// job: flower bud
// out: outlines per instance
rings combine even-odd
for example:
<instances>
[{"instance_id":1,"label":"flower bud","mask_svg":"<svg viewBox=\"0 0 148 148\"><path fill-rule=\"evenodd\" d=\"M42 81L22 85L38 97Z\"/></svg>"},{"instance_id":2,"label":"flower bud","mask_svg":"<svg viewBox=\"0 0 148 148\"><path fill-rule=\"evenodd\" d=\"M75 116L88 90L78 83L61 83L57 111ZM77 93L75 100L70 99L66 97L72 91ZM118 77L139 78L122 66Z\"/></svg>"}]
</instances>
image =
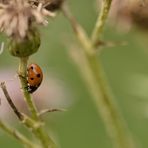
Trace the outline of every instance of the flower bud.
<instances>
[{"instance_id":1,"label":"flower bud","mask_svg":"<svg viewBox=\"0 0 148 148\"><path fill-rule=\"evenodd\" d=\"M25 57L29 56L38 51L40 44L40 35L37 29L33 28L34 29L28 30L29 31L25 34L27 35L23 38L11 38L9 43L8 48L10 52L13 56L20 57Z\"/></svg>"}]
</instances>

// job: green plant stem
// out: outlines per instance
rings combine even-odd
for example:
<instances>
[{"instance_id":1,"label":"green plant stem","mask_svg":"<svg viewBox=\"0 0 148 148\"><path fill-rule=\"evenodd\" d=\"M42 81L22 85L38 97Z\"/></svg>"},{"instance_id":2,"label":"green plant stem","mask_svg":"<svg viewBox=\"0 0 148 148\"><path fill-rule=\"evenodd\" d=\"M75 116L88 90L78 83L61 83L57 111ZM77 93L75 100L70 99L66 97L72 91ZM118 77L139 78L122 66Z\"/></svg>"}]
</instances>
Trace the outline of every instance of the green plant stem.
<instances>
[{"instance_id":1,"label":"green plant stem","mask_svg":"<svg viewBox=\"0 0 148 148\"><path fill-rule=\"evenodd\" d=\"M94 101L101 116L107 131L110 137L115 148L133 148L136 146L135 145L128 129L122 116L121 115L117 105L113 98L108 85L105 78L104 72L102 68L101 63L95 52L96 50L94 45L98 42L100 36L101 36L103 29L109 10L111 4L111 0L104 0L102 6L100 14L96 23L96 27L94 29L92 37L92 40L88 38L87 34L86 34L84 29L81 27L71 14L68 8L63 7L63 10L64 14L70 22L73 28L77 38L81 45L82 49L81 51L77 51L75 59L76 61L80 61L77 64L87 85L88 89L91 93L93 97L92 97ZM75 22L71 21L75 20Z\"/></svg>"},{"instance_id":2,"label":"green plant stem","mask_svg":"<svg viewBox=\"0 0 148 148\"><path fill-rule=\"evenodd\" d=\"M8 103L12 109L15 114L22 123L26 125L26 127L27 127L33 130L34 132L34 128L35 129L39 128L42 124L41 122L38 122L34 120L28 116L22 113L18 110L16 106L13 102L7 90L5 82L1 82L0 86L1 86L2 89Z\"/></svg>"},{"instance_id":3,"label":"green plant stem","mask_svg":"<svg viewBox=\"0 0 148 148\"><path fill-rule=\"evenodd\" d=\"M22 123L28 128L32 130L35 135L41 139L41 135L42 131L40 131L40 127L41 127L43 123L39 122L36 121L32 119L28 116L20 112L15 105L12 100L8 92L6 87L5 82L1 82L1 83L0 85L7 100L10 106L18 118L21 122Z\"/></svg>"},{"instance_id":4,"label":"green plant stem","mask_svg":"<svg viewBox=\"0 0 148 148\"><path fill-rule=\"evenodd\" d=\"M9 127L8 128L8 124L7 126L4 122L0 121L0 128L10 135L11 136L12 136L20 142L29 148L39 148L39 146L38 146L33 143L23 135L15 129L13 129Z\"/></svg>"},{"instance_id":5,"label":"green plant stem","mask_svg":"<svg viewBox=\"0 0 148 148\"><path fill-rule=\"evenodd\" d=\"M116 103L115 103L111 93L105 81L104 80L104 74L102 74L102 68L96 57L88 55L82 51L75 49L71 54L71 55L75 61L80 71L88 89L92 95L93 96L92 98L97 108L97 109L101 116L108 134L115 148L134 148L134 143L129 131L127 127L126 126L125 122L122 117Z\"/></svg>"},{"instance_id":6,"label":"green plant stem","mask_svg":"<svg viewBox=\"0 0 148 148\"><path fill-rule=\"evenodd\" d=\"M20 60L18 74L19 72L19 76L21 83L22 90L24 95L24 98L27 103L29 109L32 115L32 118L36 120L38 119L37 112L36 114L37 110L32 100L32 98L30 94L28 93L27 88L27 78L26 80L27 74L27 65L28 57L24 57L26 58L21 58Z\"/></svg>"},{"instance_id":7,"label":"green plant stem","mask_svg":"<svg viewBox=\"0 0 148 148\"><path fill-rule=\"evenodd\" d=\"M103 29L105 25L105 23L107 19L109 11L111 6L112 0L102 0L102 4L100 12L98 16L98 18L95 25L94 29L92 33L92 36L91 41L94 48L95 46L99 41L103 31Z\"/></svg>"},{"instance_id":8,"label":"green plant stem","mask_svg":"<svg viewBox=\"0 0 148 148\"><path fill-rule=\"evenodd\" d=\"M65 16L69 21L70 22L74 32L76 35L78 39L78 40L82 46L83 45L85 47L87 47L83 49L90 54L93 54L94 52L95 51L91 50L91 44L90 40L85 31L82 27L77 21L74 16L73 16L71 12L66 4L66 2L62 7L62 9L61 7L63 13Z\"/></svg>"},{"instance_id":9,"label":"green plant stem","mask_svg":"<svg viewBox=\"0 0 148 148\"><path fill-rule=\"evenodd\" d=\"M94 95L94 101L98 106L98 110L101 114L102 118L104 121L108 134L112 140L114 147L119 148L133 148L134 146L134 144L130 134L124 120L121 115L117 105L113 98L107 83L106 82L104 75L105 77L105 75L103 71L101 63L98 58L94 55L92 56L88 55L84 55L87 57L85 57L87 62L88 68L91 72L90 75L91 73L90 77L92 77L92 81L87 82L89 83L88 88L90 88L91 86L92 91L92 95Z\"/></svg>"},{"instance_id":10,"label":"green plant stem","mask_svg":"<svg viewBox=\"0 0 148 148\"><path fill-rule=\"evenodd\" d=\"M40 123L40 118L39 118L37 110L33 102L33 99L29 92L28 92L26 88L27 88L27 65L28 57L24 58L20 58L19 68L18 71L21 84L22 89L24 96L24 98L32 115L33 120L37 122L38 123ZM46 148L54 148L56 147L54 143L50 137L49 137L47 133L43 128L44 127L40 126L37 128L32 129L33 131L33 132L41 142L43 147Z\"/></svg>"}]
</instances>

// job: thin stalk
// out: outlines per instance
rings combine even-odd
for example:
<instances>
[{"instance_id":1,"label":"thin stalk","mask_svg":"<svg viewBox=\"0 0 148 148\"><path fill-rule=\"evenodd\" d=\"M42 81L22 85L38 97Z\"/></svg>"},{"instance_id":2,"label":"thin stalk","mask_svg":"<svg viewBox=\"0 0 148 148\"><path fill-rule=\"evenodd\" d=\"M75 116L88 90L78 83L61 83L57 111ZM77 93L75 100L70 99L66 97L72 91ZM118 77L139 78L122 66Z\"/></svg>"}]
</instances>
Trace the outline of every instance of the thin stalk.
<instances>
[{"instance_id":1,"label":"thin stalk","mask_svg":"<svg viewBox=\"0 0 148 148\"><path fill-rule=\"evenodd\" d=\"M27 88L27 78L26 80L27 74L27 65L28 57L24 57L26 58L21 58L20 60L19 67L18 71L21 84L22 89L24 96L24 98L27 103L29 109L32 115L33 119L37 120L38 119L37 112L36 114L37 110L32 100L32 98L30 94L28 93Z\"/></svg>"},{"instance_id":2,"label":"thin stalk","mask_svg":"<svg viewBox=\"0 0 148 148\"><path fill-rule=\"evenodd\" d=\"M92 81L90 82L89 80L88 84L89 82L88 89L90 86L93 90L92 93L94 101L98 106L98 110L101 114L103 120L107 130L108 134L112 140L113 144L115 148L133 148L135 147L131 134L128 129L117 105L110 90L106 81L104 72L103 71L101 63L98 58L94 55L93 56L87 55L85 55L86 60L88 65L88 69L90 70L92 75L89 77L92 77Z\"/></svg>"},{"instance_id":3,"label":"thin stalk","mask_svg":"<svg viewBox=\"0 0 148 148\"><path fill-rule=\"evenodd\" d=\"M26 80L27 74L27 65L28 59L27 57L25 58L21 58L20 60L19 67L18 71L21 84L21 87L23 92L24 98L32 115L33 120L37 122L38 123L40 123L41 122L39 117L38 114L37 110L33 102L33 99L29 92L28 92L26 88L27 88L27 78ZM53 141L48 135L46 131L44 130L42 126L40 126L37 128L32 129L33 131L33 132L41 142L43 147L46 148L54 148L56 147Z\"/></svg>"},{"instance_id":4,"label":"thin stalk","mask_svg":"<svg viewBox=\"0 0 148 148\"><path fill-rule=\"evenodd\" d=\"M47 113L59 112L68 111L65 109L58 109L54 108L56 109L45 109L41 110L38 114L38 116L41 116Z\"/></svg>"},{"instance_id":5,"label":"thin stalk","mask_svg":"<svg viewBox=\"0 0 148 148\"><path fill-rule=\"evenodd\" d=\"M41 128L42 124L41 122L38 122L34 120L28 116L20 112L15 105L12 100L8 92L6 87L5 82L2 82L0 85L7 100L10 106L14 112L15 114L21 122L22 123L28 128L31 129L36 136L38 138L42 139L41 136L42 138L41 133L43 131L40 131L40 126Z\"/></svg>"},{"instance_id":6,"label":"thin stalk","mask_svg":"<svg viewBox=\"0 0 148 148\"><path fill-rule=\"evenodd\" d=\"M96 22L94 29L92 33L92 39L91 37L92 45L94 46L95 48L95 46L99 41L101 36L106 22L109 12L111 6L112 0L102 0L102 2L101 9Z\"/></svg>"},{"instance_id":7,"label":"thin stalk","mask_svg":"<svg viewBox=\"0 0 148 148\"><path fill-rule=\"evenodd\" d=\"M13 102L8 92L6 87L5 82L1 82L1 84L0 85L6 98L6 99L13 111L15 113L19 120L22 120L23 118L22 114L21 114Z\"/></svg>"},{"instance_id":8,"label":"thin stalk","mask_svg":"<svg viewBox=\"0 0 148 148\"><path fill-rule=\"evenodd\" d=\"M8 124L7 126L4 122L0 121L0 128L6 132L8 134L13 137L20 142L29 148L39 148L39 146L38 146L33 143L23 135L15 129L13 129L9 127L8 128Z\"/></svg>"}]
</instances>

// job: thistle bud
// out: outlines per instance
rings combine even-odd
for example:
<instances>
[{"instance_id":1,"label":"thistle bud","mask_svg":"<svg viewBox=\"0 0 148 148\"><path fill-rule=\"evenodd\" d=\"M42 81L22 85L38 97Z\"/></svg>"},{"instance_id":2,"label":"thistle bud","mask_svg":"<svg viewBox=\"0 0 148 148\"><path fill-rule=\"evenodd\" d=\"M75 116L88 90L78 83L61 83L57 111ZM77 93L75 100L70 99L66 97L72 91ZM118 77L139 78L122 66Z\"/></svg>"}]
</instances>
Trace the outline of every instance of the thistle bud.
<instances>
[{"instance_id":1,"label":"thistle bud","mask_svg":"<svg viewBox=\"0 0 148 148\"><path fill-rule=\"evenodd\" d=\"M25 37L21 39L22 38L18 39L19 38L15 39L17 38L11 38L9 43L8 48L10 52L13 56L20 57L26 57L31 55L38 51L40 44L40 35L38 31L36 30L38 29L33 28L32 30L28 30L28 31Z\"/></svg>"}]
</instances>

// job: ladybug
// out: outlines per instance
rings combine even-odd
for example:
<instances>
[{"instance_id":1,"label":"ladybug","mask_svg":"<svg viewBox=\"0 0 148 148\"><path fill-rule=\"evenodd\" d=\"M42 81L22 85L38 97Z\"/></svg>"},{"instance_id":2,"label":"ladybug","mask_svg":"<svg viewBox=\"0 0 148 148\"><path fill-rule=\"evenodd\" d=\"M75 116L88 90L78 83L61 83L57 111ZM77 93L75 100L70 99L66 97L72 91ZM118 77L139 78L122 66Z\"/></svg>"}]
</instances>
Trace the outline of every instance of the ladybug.
<instances>
[{"instance_id":1,"label":"ladybug","mask_svg":"<svg viewBox=\"0 0 148 148\"><path fill-rule=\"evenodd\" d=\"M27 81L28 85L27 89L29 93L33 93L35 90L36 92L36 90L40 85L43 79L43 73L40 67L36 64L30 64L27 69Z\"/></svg>"}]
</instances>

